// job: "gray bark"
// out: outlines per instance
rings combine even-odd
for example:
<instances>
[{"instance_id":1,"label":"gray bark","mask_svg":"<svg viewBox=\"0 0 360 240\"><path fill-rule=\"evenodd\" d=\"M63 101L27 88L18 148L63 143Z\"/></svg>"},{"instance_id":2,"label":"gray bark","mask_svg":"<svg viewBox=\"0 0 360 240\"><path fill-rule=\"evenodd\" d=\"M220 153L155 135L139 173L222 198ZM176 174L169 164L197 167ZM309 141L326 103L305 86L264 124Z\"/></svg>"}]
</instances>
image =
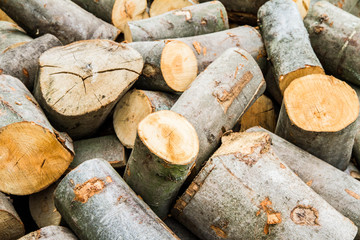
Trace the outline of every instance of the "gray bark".
<instances>
[{"instance_id":1,"label":"gray bark","mask_svg":"<svg viewBox=\"0 0 360 240\"><path fill-rule=\"evenodd\" d=\"M274 74L274 68L270 62L268 62L268 66L266 75L265 76L266 85L266 89L276 101L277 103L281 105L283 98L282 94L279 87L277 80L276 82L276 77Z\"/></svg>"},{"instance_id":2,"label":"gray bark","mask_svg":"<svg viewBox=\"0 0 360 240\"><path fill-rule=\"evenodd\" d=\"M71 228L77 235L81 239L92 239L96 240L107 239L117 240L144 239L178 239L135 193L129 187L113 168L105 160L97 159L93 159L85 162L69 173L60 183L55 192L55 205Z\"/></svg>"},{"instance_id":3,"label":"gray bark","mask_svg":"<svg viewBox=\"0 0 360 240\"><path fill-rule=\"evenodd\" d=\"M178 221L171 217L169 217L165 219L164 222L181 240L199 240L199 238L197 237L192 233L184 226L178 222Z\"/></svg>"},{"instance_id":4,"label":"gray bark","mask_svg":"<svg viewBox=\"0 0 360 240\"><path fill-rule=\"evenodd\" d=\"M357 17L360 17L360 2L357 0L340 0L342 1L336 0L325 0L328 2L343 10L348 12L352 14ZM321 0L311 0L311 6L318 2L323 1Z\"/></svg>"},{"instance_id":5,"label":"gray bark","mask_svg":"<svg viewBox=\"0 0 360 240\"><path fill-rule=\"evenodd\" d=\"M19 239L17 240L77 240L78 238L68 229L64 227L60 226L48 226L35 231L30 233L26 235Z\"/></svg>"},{"instance_id":6,"label":"gray bark","mask_svg":"<svg viewBox=\"0 0 360 240\"><path fill-rule=\"evenodd\" d=\"M356 165L354 163L350 162L347 168L344 172L353 178L359 181L360 181L360 171Z\"/></svg>"},{"instance_id":7,"label":"gray bark","mask_svg":"<svg viewBox=\"0 0 360 240\"><path fill-rule=\"evenodd\" d=\"M32 38L26 35L26 33L20 27L13 23L6 21L0 21L0 54L1 54L12 48L32 40Z\"/></svg>"},{"instance_id":8,"label":"gray bark","mask_svg":"<svg viewBox=\"0 0 360 240\"><path fill-rule=\"evenodd\" d=\"M107 22L110 23L112 22L112 12L114 4L116 0L71 0L81 7L87 11Z\"/></svg>"}]
</instances>

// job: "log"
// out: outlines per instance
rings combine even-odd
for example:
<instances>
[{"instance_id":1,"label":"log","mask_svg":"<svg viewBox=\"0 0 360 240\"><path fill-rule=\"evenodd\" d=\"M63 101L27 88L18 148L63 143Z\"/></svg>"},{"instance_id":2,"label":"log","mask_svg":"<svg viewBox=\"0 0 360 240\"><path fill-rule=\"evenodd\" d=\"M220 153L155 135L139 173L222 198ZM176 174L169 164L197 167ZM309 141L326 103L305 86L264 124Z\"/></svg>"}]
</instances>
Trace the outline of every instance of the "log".
<instances>
[{"instance_id":1,"label":"log","mask_svg":"<svg viewBox=\"0 0 360 240\"><path fill-rule=\"evenodd\" d=\"M304 20L305 25L308 31L313 48L327 72L328 72L343 80L351 82L357 85L360 85L360 64L355 53L360 52L360 34L359 30L360 24L360 19L338 8L327 2L323 1L313 5L307 16Z\"/></svg>"},{"instance_id":2,"label":"log","mask_svg":"<svg viewBox=\"0 0 360 240\"><path fill-rule=\"evenodd\" d=\"M46 188L58 179L65 172L73 158L72 142L70 138L65 134L57 132L50 124L36 101L20 80L10 76L2 74L0 77L0 160L0 191L10 194L19 195L28 195Z\"/></svg>"},{"instance_id":3,"label":"log","mask_svg":"<svg viewBox=\"0 0 360 240\"><path fill-rule=\"evenodd\" d=\"M127 183L150 207L160 218L164 219L168 214L171 204L175 199L179 190L195 163L195 160L199 150L199 144L196 132L192 125L182 116L172 111L162 110L151 114L147 116L139 123L134 147L128 161L124 175L124 179Z\"/></svg>"},{"instance_id":4,"label":"log","mask_svg":"<svg viewBox=\"0 0 360 240\"><path fill-rule=\"evenodd\" d=\"M353 148L352 152L355 159L358 165L360 166L360 129L356 131L355 136Z\"/></svg>"},{"instance_id":5,"label":"log","mask_svg":"<svg viewBox=\"0 0 360 240\"><path fill-rule=\"evenodd\" d=\"M357 197L360 196L360 182L343 172L322 160L303 150L282 138L260 127L254 127L246 131L248 132L266 132L271 136L272 142L272 148L276 155L304 182L338 211L346 217L353 221L356 226L360 229L360 199ZM358 231L356 239L360 239L360 232Z\"/></svg>"},{"instance_id":6,"label":"log","mask_svg":"<svg viewBox=\"0 0 360 240\"><path fill-rule=\"evenodd\" d=\"M64 177L58 186L55 192L55 205L71 228L80 239L140 239L179 239L171 231L131 189L106 160L96 159L92 159L83 163Z\"/></svg>"},{"instance_id":7,"label":"log","mask_svg":"<svg viewBox=\"0 0 360 240\"><path fill-rule=\"evenodd\" d=\"M34 84L35 79L38 69L38 63L40 55L47 50L53 47L61 45L61 42L54 36L50 34L46 34L42 36L26 43L13 49L10 49L4 53L0 54L0 71L4 74L10 75L15 77L22 81L27 88L32 91Z\"/></svg>"},{"instance_id":8,"label":"log","mask_svg":"<svg viewBox=\"0 0 360 240\"><path fill-rule=\"evenodd\" d=\"M56 127L65 131L73 138L82 138L90 135L96 131L98 127L102 124L116 103L121 97L132 85L138 77L143 67L143 61L140 54L133 49L118 43L107 40L83 40L61 47L56 47L49 50L42 54L39 61L40 67L38 77L35 84L34 91L34 95L46 113L49 119Z\"/></svg>"},{"instance_id":9,"label":"log","mask_svg":"<svg viewBox=\"0 0 360 240\"><path fill-rule=\"evenodd\" d=\"M4 53L5 52L10 49L14 48L32 40L32 38L26 35L26 32L14 23L13 23L6 21L0 21L0 54Z\"/></svg>"},{"instance_id":10,"label":"log","mask_svg":"<svg viewBox=\"0 0 360 240\"><path fill-rule=\"evenodd\" d=\"M146 19L127 22L124 31L125 40L129 42L146 41L171 38L176 38L192 36L215 32L227 29L229 28L227 14L225 8L220 2L214 1L215 2L199 4L168 12L158 16Z\"/></svg>"},{"instance_id":11,"label":"log","mask_svg":"<svg viewBox=\"0 0 360 240\"><path fill-rule=\"evenodd\" d=\"M296 176L274 153L271 146L271 137L266 133L232 133L222 138L222 146L217 150L186 191L176 203L172 211L172 215L200 238L209 240L216 239L341 239L354 239L358 228L351 222L337 211Z\"/></svg>"},{"instance_id":12,"label":"log","mask_svg":"<svg viewBox=\"0 0 360 240\"><path fill-rule=\"evenodd\" d=\"M68 229L64 227L60 226L48 226L35 231L30 233L26 235L19 239L17 240L55 240L59 239L64 240L77 240L78 238Z\"/></svg>"},{"instance_id":13,"label":"log","mask_svg":"<svg viewBox=\"0 0 360 240\"><path fill-rule=\"evenodd\" d=\"M344 172L351 176L353 178L359 181L360 181L360 170L351 162L350 162L347 168Z\"/></svg>"},{"instance_id":14,"label":"log","mask_svg":"<svg viewBox=\"0 0 360 240\"><path fill-rule=\"evenodd\" d=\"M324 71L311 46L309 38L301 17L295 3L290 0L272 0L264 4L259 10L258 15L260 27L268 56L274 68L275 79L282 93L294 79L311 74L324 74Z\"/></svg>"},{"instance_id":15,"label":"log","mask_svg":"<svg viewBox=\"0 0 360 240\"><path fill-rule=\"evenodd\" d=\"M115 40L120 32L117 28L97 18L85 10L78 6L70 0L64 0L60 1L56 0L29 0L25 1L19 0L13 0L9 1L5 0L0 0L0 8L25 30L29 35L35 38L42 35L49 33L57 37L64 45L75 41L98 38Z\"/></svg>"},{"instance_id":16,"label":"log","mask_svg":"<svg viewBox=\"0 0 360 240\"><path fill-rule=\"evenodd\" d=\"M266 89L267 91L273 98L277 103L281 105L282 104L283 96L281 92L277 80L276 82L276 77L274 73L274 68L273 66L269 61L267 67L267 72L265 76L266 85Z\"/></svg>"},{"instance_id":17,"label":"log","mask_svg":"<svg viewBox=\"0 0 360 240\"><path fill-rule=\"evenodd\" d=\"M358 0L340 0L342 1L336 0L325 0L328 2L343 10L348 12L352 14L357 17L360 17L360 4ZM316 3L321 1L323 0L311 0L311 7Z\"/></svg>"},{"instance_id":18,"label":"log","mask_svg":"<svg viewBox=\"0 0 360 240\"><path fill-rule=\"evenodd\" d=\"M85 161L95 158L100 158L104 159L110 163L112 167L117 168L125 167L126 163L125 150L123 146L115 135L109 135L105 136L87 139L77 140L79 141L74 141L74 148L75 154L74 158L69 167L70 171Z\"/></svg>"},{"instance_id":19,"label":"log","mask_svg":"<svg viewBox=\"0 0 360 240\"><path fill-rule=\"evenodd\" d=\"M0 9L0 21L6 21L16 24L7 14Z\"/></svg>"},{"instance_id":20,"label":"log","mask_svg":"<svg viewBox=\"0 0 360 240\"><path fill-rule=\"evenodd\" d=\"M349 163L356 133L359 128L359 121L357 120L359 113L359 100L354 90L344 82L330 76L318 74L307 76L294 80L285 92L282 106L280 111L275 133L280 136L341 170L345 170Z\"/></svg>"},{"instance_id":21,"label":"log","mask_svg":"<svg viewBox=\"0 0 360 240\"><path fill-rule=\"evenodd\" d=\"M133 148L134 146L137 131L137 127L140 121L148 115L154 112L162 110L169 110L174 104L178 97L175 95L171 95L166 93L134 89L128 92L117 104L114 111L113 120L113 125L117 136L121 143L127 148Z\"/></svg>"},{"instance_id":22,"label":"log","mask_svg":"<svg viewBox=\"0 0 360 240\"><path fill-rule=\"evenodd\" d=\"M170 1L166 0L154 0L151 5L149 10L150 16L150 17L154 17L165 13L171 11L183 8L188 6L192 6L193 5L198 4L198 0L174 0Z\"/></svg>"},{"instance_id":23,"label":"log","mask_svg":"<svg viewBox=\"0 0 360 240\"><path fill-rule=\"evenodd\" d=\"M184 92L196 77L198 72L196 57L192 50L185 44L176 40L172 41L164 40L163 41L143 42L136 42L128 44L128 46L138 51L142 56L144 60L144 67L142 71L142 74L136 82L134 87L141 89L179 93Z\"/></svg>"},{"instance_id":24,"label":"log","mask_svg":"<svg viewBox=\"0 0 360 240\"><path fill-rule=\"evenodd\" d=\"M17 239L25 234L25 230L24 225L19 216L14 208L12 203L9 197L0 192L0 239L4 240L8 240Z\"/></svg>"},{"instance_id":25,"label":"log","mask_svg":"<svg viewBox=\"0 0 360 240\"><path fill-rule=\"evenodd\" d=\"M199 138L200 149L193 172L193 176L199 171L204 161L208 159L218 146L223 133L232 129L242 115L253 103L256 99L262 95L265 89L265 83L263 76L259 67L251 55L244 50L237 48L231 48L226 51L220 56L201 73L184 93L180 97L171 109L185 117L195 128Z\"/></svg>"},{"instance_id":26,"label":"log","mask_svg":"<svg viewBox=\"0 0 360 240\"><path fill-rule=\"evenodd\" d=\"M173 218L171 217L169 217L165 219L164 222L181 240L200 240L197 237L181 224Z\"/></svg>"}]
</instances>

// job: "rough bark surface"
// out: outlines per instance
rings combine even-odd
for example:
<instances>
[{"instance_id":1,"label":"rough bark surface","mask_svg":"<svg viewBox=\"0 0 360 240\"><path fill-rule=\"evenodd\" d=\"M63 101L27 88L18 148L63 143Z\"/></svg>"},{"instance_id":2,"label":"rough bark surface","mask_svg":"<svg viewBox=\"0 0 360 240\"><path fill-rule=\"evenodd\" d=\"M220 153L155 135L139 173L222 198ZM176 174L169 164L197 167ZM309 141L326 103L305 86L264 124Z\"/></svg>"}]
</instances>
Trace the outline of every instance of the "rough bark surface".
<instances>
[{"instance_id":1,"label":"rough bark surface","mask_svg":"<svg viewBox=\"0 0 360 240\"><path fill-rule=\"evenodd\" d=\"M32 40L32 38L26 35L25 31L15 24L7 21L0 21L0 54L4 53L5 52L10 49L30 41Z\"/></svg>"},{"instance_id":2,"label":"rough bark surface","mask_svg":"<svg viewBox=\"0 0 360 240\"><path fill-rule=\"evenodd\" d=\"M19 239L17 240L77 240L78 238L68 229L64 227L60 226L48 226L35 231L30 233L26 235Z\"/></svg>"},{"instance_id":3,"label":"rough bark surface","mask_svg":"<svg viewBox=\"0 0 360 240\"><path fill-rule=\"evenodd\" d=\"M55 205L74 232L82 239L112 239L116 240L125 239L178 239L138 196L133 191L110 165L106 160L94 159L85 162L68 174L60 183L55 192Z\"/></svg>"}]
</instances>

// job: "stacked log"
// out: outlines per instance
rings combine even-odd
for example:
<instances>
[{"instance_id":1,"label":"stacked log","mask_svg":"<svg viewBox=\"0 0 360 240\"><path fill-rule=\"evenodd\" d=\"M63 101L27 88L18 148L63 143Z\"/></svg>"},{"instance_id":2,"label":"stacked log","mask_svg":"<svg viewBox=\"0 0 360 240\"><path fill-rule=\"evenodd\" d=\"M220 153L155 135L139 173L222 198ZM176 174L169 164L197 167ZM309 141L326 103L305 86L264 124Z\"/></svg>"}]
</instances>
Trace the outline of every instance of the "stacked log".
<instances>
[{"instance_id":1,"label":"stacked log","mask_svg":"<svg viewBox=\"0 0 360 240\"><path fill-rule=\"evenodd\" d=\"M174 10L180 9L185 7L195 5L193 4L198 4L198 1L196 0L174 0L170 1L166 0L154 0L151 4L149 11L150 17L152 17Z\"/></svg>"},{"instance_id":2,"label":"stacked log","mask_svg":"<svg viewBox=\"0 0 360 240\"><path fill-rule=\"evenodd\" d=\"M13 206L9 197L0 192L0 238L4 240L7 240L16 239L24 235L25 234L25 230L24 225L16 211Z\"/></svg>"},{"instance_id":3,"label":"stacked log","mask_svg":"<svg viewBox=\"0 0 360 240\"><path fill-rule=\"evenodd\" d=\"M26 35L25 31L15 24L7 21L0 21L0 54L4 53L10 49L14 48L32 40L32 38Z\"/></svg>"},{"instance_id":4,"label":"stacked log","mask_svg":"<svg viewBox=\"0 0 360 240\"><path fill-rule=\"evenodd\" d=\"M78 238L68 229L64 227L60 226L49 226L40 229L34 232L32 232L18 239L21 240L53 240L57 239L68 240L77 240Z\"/></svg>"},{"instance_id":5,"label":"stacked log","mask_svg":"<svg viewBox=\"0 0 360 240\"><path fill-rule=\"evenodd\" d=\"M356 0L340 0L342 1L336 0L311 0L311 7L318 2L322 1L326 1L343 10L352 14L357 17L360 17L360 3Z\"/></svg>"}]
</instances>

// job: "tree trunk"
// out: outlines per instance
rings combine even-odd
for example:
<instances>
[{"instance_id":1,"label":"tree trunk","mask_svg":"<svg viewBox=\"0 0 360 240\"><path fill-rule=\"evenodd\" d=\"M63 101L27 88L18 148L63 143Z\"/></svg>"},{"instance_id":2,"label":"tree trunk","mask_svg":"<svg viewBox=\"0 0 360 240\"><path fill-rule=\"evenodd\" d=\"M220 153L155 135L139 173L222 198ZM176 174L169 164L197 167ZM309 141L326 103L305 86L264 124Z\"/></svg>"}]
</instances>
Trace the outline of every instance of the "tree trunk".
<instances>
[{"instance_id":1,"label":"tree trunk","mask_svg":"<svg viewBox=\"0 0 360 240\"><path fill-rule=\"evenodd\" d=\"M178 222L178 221L171 217L169 217L165 219L164 222L181 240L200 240L184 226Z\"/></svg>"},{"instance_id":2,"label":"tree trunk","mask_svg":"<svg viewBox=\"0 0 360 240\"><path fill-rule=\"evenodd\" d=\"M359 114L359 100L354 90L344 82L330 76L324 75L310 75L294 80L285 92L282 106L280 111L279 118L276 128L276 134L282 137L341 170L345 170L350 160L354 139L359 126L357 119Z\"/></svg>"},{"instance_id":3,"label":"tree trunk","mask_svg":"<svg viewBox=\"0 0 360 240\"><path fill-rule=\"evenodd\" d=\"M47 50L53 47L61 45L61 42L54 36L50 34L46 34L43 36L33 40L13 49L11 49L0 55L0 71L4 74L12 75L22 81L27 88L32 91L34 84L35 78L38 71L38 63L40 55Z\"/></svg>"},{"instance_id":4,"label":"tree trunk","mask_svg":"<svg viewBox=\"0 0 360 240\"><path fill-rule=\"evenodd\" d=\"M148 41L161 39L185 37L198 35L215 32L227 29L229 28L227 14L225 8L220 2L215 2L198 4L169 12L156 17L135 21L128 22L125 27L124 34L125 39L129 42Z\"/></svg>"},{"instance_id":5,"label":"tree trunk","mask_svg":"<svg viewBox=\"0 0 360 240\"><path fill-rule=\"evenodd\" d=\"M129 187L113 168L105 160L97 159L93 159L85 162L69 173L59 184L55 192L55 205L71 228L77 235L81 239L130 239L179 239L166 226L148 207Z\"/></svg>"},{"instance_id":6,"label":"tree trunk","mask_svg":"<svg viewBox=\"0 0 360 240\"><path fill-rule=\"evenodd\" d=\"M150 12L150 17L154 17L165 13L171 11L183 8L188 6L192 6L193 5L198 4L198 0L174 0L170 1L166 0L154 0L151 5L149 12Z\"/></svg>"},{"instance_id":7,"label":"tree trunk","mask_svg":"<svg viewBox=\"0 0 360 240\"><path fill-rule=\"evenodd\" d=\"M0 21L0 54L2 54L10 49L14 48L32 40L32 38L26 35L26 34L23 29L20 28L20 27L13 23L6 21Z\"/></svg>"},{"instance_id":8,"label":"tree trunk","mask_svg":"<svg viewBox=\"0 0 360 240\"><path fill-rule=\"evenodd\" d=\"M8 240L17 239L25 234L25 230L24 225L13 206L9 197L0 192L0 239L4 240Z\"/></svg>"},{"instance_id":9,"label":"tree trunk","mask_svg":"<svg viewBox=\"0 0 360 240\"><path fill-rule=\"evenodd\" d=\"M128 44L128 46L138 51L142 56L144 60L144 67L142 73L136 82L135 87L140 89L144 89L179 93L185 91L196 77L198 72L196 57L192 50L185 44L176 40L162 40L164 41L142 42L136 42Z\"/></svg>"},{"instance_id":10,"label":"tree trunk","mask_svg":"<svg viewBox=\"0 0 360 240\"><path fill-rule=\"evenodd\" d=\"M282 138L259 127L255 127L246 131L249 132L266 132L271 136L272 142L272 148L276 155L309 186L338 211L353 221L356 226L360 229L360 199L357 197L360 196L360 182L354 179L343 172L320 159L299 148ZM360 232L358 232L357 239L360 239Z\"/></svg>"},{"instance_id":11,"label":"tree trunk","mask_svg":"<svg viewBox=\"0 0 360 240\"><path fill-rule=\"evenodd\" d=\"M98 38L115 40L120 32L117 28L97 18L74 3L69 0L64 0L60 1L56 0L29 0L25 1L21 0L13 0L9 1L5 0L0 0L0 8L10 16L16 22L30 35L33 37L37 37L48 33L52 34L61 40L64 45L75 41Z\"/></svg>"},{"instance_id":12,"label":"tree trunk","mask_svg":"<svg viewBox=\"0 0 360 240\"><path fill-rule=\"evenodd\" d=\"M297 177L286 165L282 163L272 150L270 136L266 133L231 133L230 135L223 137L221 146L210 159L181 198L177 202L172 211L174 217L187 227L200 238L209 240L216 239L279 239L353 239L358 229L353 223L338 212Z\"/></svg>"},{"instance_id":13,"label":"tree trunk","mask_svg":"<svg viewBox=\"0 0 360 240\"><path fill-rule=\"evenodd\" d=\"M290 0L272 0L264 4L259 10L258 14L259 22L267 53L270 60L274 68L275 79L282 93L294 79L311 74L324 74L324 71L311 46L309 38L301 17L295 3Z\"/></svg>"},{"instance_id":14,"label":"tree trunk","mask_svg":"<svg viewBox=\"0 0 360 240\"><path fill-rule=\"evenodd\" d=\"M154 112L162 110L169 110L174 104L178 97L176 95L172 95L161 92L148 91L135 89L128 92L117 104L114 111L113 120L113 125L117 136L121 143L126 147L132 149L134 146L136 135L138 125L140 121L148 115Z\"/></svg>"},{"instance_id":15,"label":"tree trunk","mask_svg":"<svg viewBox=\"0 0 360 240\"><path fill-rule=\"evenodd\" d=\"M235 48L231 48L226 51L204 70L181 96L171 109L185 117L195 128L199 138L200 147L199 152L193 172L193 176L199 171L204 161L208 159L220 143L220 139L223 133L232 129L242 115L265 90L265 83L263 76L259 67L251 55L244 50Z\"/></svg>"},{"instance_id":16,"label":"tree trunk","mask_svg":"<svg viewBox=\"0 0 360 240\"><path fill-rule=\"evenodd\" d=\"M184 118L180 115L171 111L163 110L149 115L142 120L138 126L136 141L125 170L124 179L135 192L141 196L144 200L160 218L164 219L169 212L170 206L175 199L179 190L195 163L195 160L199 150L199 144L196 132L192 125Z\"/></svg>"},{"instance_id":17,"label":"tree trunk","mask_svg":"<svg viewBox=\"0 0 360 240\"><path fill-rule=\"evenodd\" d=\"M357 0L326 0L328 2L329 2L339 8L352 14L357 17L360 17L360 2ZM320 1L324 1L324 0L311 0L311 7L316 3Z\"/></svg>"},{"instance_id":18,"label":"tree trunk","mask_svg":"<svg viewBox=\"0 0 360 240\"><path fill-rule=\"evenodd\" d=\"M72 170L85 161L95 158L100 158L104 159L110 163L112 167L117 168L125 167L126 163L125 150L123 146L115 135L108 135L104 136L95 138L79 140L74 142L74 147L75 155L73 160L69 167Z\"/></svg>"},{"instance_id":19,"label":"tree trunk","mask_svg":"<svg viewBox=\"0 0 360 240\"><path fill-rule=\"evenodd\" d=\"M59 239L64 240L77 240L78 238L68 229L64 227L60 226L48 226L35 231L30 233L26 235L19 239L17 240L55 240Z\"/></svg>"},{"instance_id":20,"label":"tree trunk","mask_svg":"<svg viewBox=\"0 0 360 240\"><path fill-rule=\"evenodd\" d=\"M44 189L57 180L65 172L73 158L72 144L67 136L57 132L50 124L34 98L24 85L19 80L8 75L0 75L0 151L2 154L0 156L0 190L6 193L18 195L27 195Z\"/></svg>"},{"instance_id":21,"label":"tree trunk","mask_svg":"<svg viewBox=\"0 0 360 240\"><path fill-rule=\"evenodd\" d=\"M92 135L104 121L116 103L121 97L132 85L138 77L143 67L143 61L140 54L133 49L118 43L107 40L88 40L73 43L63 47L55 47L40 56L40 68L34 91L35 96L53 124L75 138L80 138Z\"/></svg>"},{"instance_id":22,"label":"tree trunk","mask_svg":"<svg viewBox=\"0 0 360 240\"><path fill-rule=\"evenodd\" d=\"M360 50L360 32L358 32L360 24L360 19L338 8L327 2L323 1L316 4L312 7L304 21L310 35L311 43L317 55L324 66L325 70L343 80L351 82L357 85L360 85L360 62L358 61L357 54Z\"/></svg>"}]
</instances>

